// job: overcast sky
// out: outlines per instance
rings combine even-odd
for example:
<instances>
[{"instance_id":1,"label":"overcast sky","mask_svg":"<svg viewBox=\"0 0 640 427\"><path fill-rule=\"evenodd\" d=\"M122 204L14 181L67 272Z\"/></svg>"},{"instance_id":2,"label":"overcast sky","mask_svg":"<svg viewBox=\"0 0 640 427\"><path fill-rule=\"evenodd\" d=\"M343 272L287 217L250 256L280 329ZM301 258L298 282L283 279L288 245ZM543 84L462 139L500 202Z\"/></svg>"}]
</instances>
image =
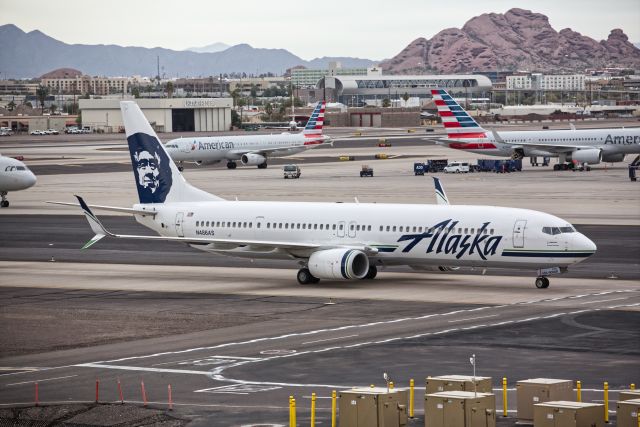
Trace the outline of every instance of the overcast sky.
<instances>
[{"instance_id":1,"label":"overcast sky","mask_svg":"<svg viewBox=\"0 0 640 427\"><path fill-rule=\"evenodd\" d=\"M605 39L612 28L622 28L632 43L640 42L640 0L538 0L534 1L472 0L443 1L427 0L333 0L315 1L251 0L229 1L194 0L173 1L165 0L74 0L54 1L32 0L0 0L0 24L12 23L26 31L37 29L52 37L67 43L96 44L114 44L126 46L163 47L178 50L220 42L231 45L243 43L262 48L284 48L306 60L323 56L352 56L377 60L393 56L415 38L431 36L448 27L461 27L468 19L483 13L503 13L513 7L525 8L548 16L551 24L557 31L568 27L597 40Z\"/></svg>"}]
</instances>

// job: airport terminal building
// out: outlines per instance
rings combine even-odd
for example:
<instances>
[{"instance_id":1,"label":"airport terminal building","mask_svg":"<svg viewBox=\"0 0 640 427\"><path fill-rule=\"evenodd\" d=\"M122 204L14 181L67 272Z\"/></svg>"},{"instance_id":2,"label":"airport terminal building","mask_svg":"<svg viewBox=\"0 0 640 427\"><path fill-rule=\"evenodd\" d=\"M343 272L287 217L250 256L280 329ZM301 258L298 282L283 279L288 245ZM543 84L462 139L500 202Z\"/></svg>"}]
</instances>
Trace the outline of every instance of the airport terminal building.
<instances>
[{"instance_id":1,"label":"airport terminal building","mask_svg":"<svg viewBox=\"0 0 640 427\"><path fill-rule=\"evenodd\" d=\"M211 132L230 130L231 125L231 118L232 98L163 98L161 99L135 99L149 121L157 132L180 132L184 131ZM102 130L106 132L120 132L124 127L119 105L120 99L79 99L79 105L82 115L82 126L88 126L93 130Z\"/></svg>"},{"instance_id":2,"label":"airport terminal building","mask_svg":"<svg viewBox=\"0 0 640 427\"><path fill-rule=\"evenodd\" d=\"M367 100L400 99L406 94L410 97L416 97L422 99L431 98L431 90L435 88L444 88L454 95L484 96L485 93L492 90L492 82L488 77L481 75L384 75L380 73L370 73L366 75L340 75L324 77L317 82L316 89L327 94L327 99L342 103L348 106L359 106Z\"/></svg>"}]
</instances>

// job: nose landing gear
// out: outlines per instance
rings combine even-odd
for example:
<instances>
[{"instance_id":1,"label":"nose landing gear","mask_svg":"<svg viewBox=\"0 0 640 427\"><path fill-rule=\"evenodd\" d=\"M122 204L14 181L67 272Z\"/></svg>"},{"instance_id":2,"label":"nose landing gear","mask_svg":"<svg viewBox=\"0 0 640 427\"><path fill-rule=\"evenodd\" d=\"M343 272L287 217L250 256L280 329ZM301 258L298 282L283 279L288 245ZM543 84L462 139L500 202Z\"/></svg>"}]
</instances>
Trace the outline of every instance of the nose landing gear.
<instances>
[{"instance_id":1,"label":"nose landing gear","mask_svg":"<svg viewBox=\"0 0 640 427\"><path fill-rule=\"evenodd\" d=\"M548 288L550 283L548 278L544 276L540 276L536 278L535 282L535 286L540 289L543 289Z\"/></svg>"},{"instance_id":2,"label":"nose landing gear","mask_svg":"<svg viewBox=\"0 0 640 427\"><path fill-rule=\"evenodd\" d=\"M6 198L7 192L3 192L0 192L1 201L0 203L0 207L5 208L5 207L9 207L9 202Z\"/></svg>"}]
</instances>

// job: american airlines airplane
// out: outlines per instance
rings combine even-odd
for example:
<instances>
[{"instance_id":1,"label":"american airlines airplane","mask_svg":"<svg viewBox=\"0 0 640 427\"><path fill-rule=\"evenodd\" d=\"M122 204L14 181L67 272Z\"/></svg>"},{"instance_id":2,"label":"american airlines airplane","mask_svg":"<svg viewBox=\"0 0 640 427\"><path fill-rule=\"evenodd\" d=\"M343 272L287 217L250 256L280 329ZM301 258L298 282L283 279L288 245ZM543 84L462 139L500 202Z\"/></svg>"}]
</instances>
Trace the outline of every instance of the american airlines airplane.
<instances>
[{"instance_id":1,"label":"american airlines airplane","mask_svg":"<svg viewBox=\"0 0 640 427\"><path fill-rule=\"evenodd\" d=\"M572 126L572 130L518 131L486 131L443 89L434 89L432 94L447 134L447 139L438 142L452 148L485 155L519 158L531 156L559 157L559 164L554 165L554 170L567 169L567 162L576 161L580 163L597 164L601 162L622 162L626 154L640 154L640 128L614 128L577 130Z\"/></svg>"},{"instance_id":2,"label":"american airlines airplane","mask_svg":"<svg viewBox=\"0 0 640 427\"><path fill-rule=\"evenodd\" d=\"M436 180L437 205L408 204L229 201L191 186L178 170L137 105L131 101L122 101L121 107L139 200L132 208L87 205L81 197L77 198L95 235L83 248L88 248L106 236L114 238L180 242L202 251L247 258L292 259L300 264L297 281L302 284L317 283L320 279L337 280L373 279L381 266L406 265L418 270L446 271L463 266L484 268L497 267L537 270L536 287L545 289L549 284L548 275L566 271L569 266L581 262L595 253L596 245L563 219L537 211L502 207L450 205L442 188ZM115 234L107 230L93 213L91 208L131 213L139 223L155 231L157 236ZM76 204L55 202L66 205Z\"/></svg>"},{"instance_id":3,"label":"american airlines airplane","mask_svg":"<svg viewBox=\"0 0 640 427\"><path fill-rule=\"evenodd\" d=\"M304 129L301 133L292 134L288 133L265 135L180 138L169 141L164 146L174 161L178 163L181 172L183 162L192 162L200 165L217 163L223 160L227 160L227 168L234 170L237 166L236 160L240 160L243 165L255 166L266 169L268 157L282 157L292 155L320 145L329 142L330 138L322 133L325 109L325 102L321 101L317 104Z\"/></svg>"},{"instance_id":4,"label":"american airlines airplane","mask_svg":"<svg viewBox=\"0 0 640 427\"><path fill-rule=\"evenodd\" d=\"M9 202L6 196L9 191L17 191L26 189L32 187L37 181L36 176L20 161L13 158L0 155L0 195L1 199L0 204L0 208L9 207Z\"/></svg>"}]
</instances>

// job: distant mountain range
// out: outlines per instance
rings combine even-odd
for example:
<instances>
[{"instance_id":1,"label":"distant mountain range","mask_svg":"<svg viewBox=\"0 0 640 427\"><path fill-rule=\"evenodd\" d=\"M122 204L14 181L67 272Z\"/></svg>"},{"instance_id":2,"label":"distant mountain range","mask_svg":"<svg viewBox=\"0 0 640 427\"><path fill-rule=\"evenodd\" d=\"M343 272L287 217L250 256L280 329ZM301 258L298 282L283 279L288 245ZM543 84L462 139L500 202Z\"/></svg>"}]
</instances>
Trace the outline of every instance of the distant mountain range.
<instances>
[{"instance_id":1,"label":"distant mountain range","mask_svg":"<svg viewBox=\"0 0 640 427\"><path fill-rule=\"evenodd\" d=\"M90 75L109 76L128 76L132 75L153 76L157 74L157 57L159 57L162 75L169 77L182 77L209 76L221 73L246 72L248 74L256 74L268 73L283 74L286 69L300 65L313 68L326 67L329 61L340 61L344 67L364 67L377 65L376 61L357 58L329 57L317 58L311 61L306 61L284 49L270 49L254 48L246 44L239 44L217 52L206 52L178 51L160 48L126 47L114 45L95 45L67 44L52 38L37 30L26 33L15 25L7 24L0 27L0 61L3 77L16 78L27 78L38 77L45 73L58 68L74 68Z\"/></svg>"},{"instance_id":2,"label":"distant mountain range","mask_svg":"<svg viewBox=\"0 0 640 427\"><path fill-rule=\"evenodd\" d=\"M219 42L200 47L191 47L184 50L189 51L200 53L213 53L223 51L227 49L232 46Z\"/></svg>"},{"instance_id":3,"label":"distant mountain range","mask_svg":"<svg viewBox=\"0 0 640 427\"><path fill-rule=\"evenodd\" d=\"M515 8L503 14L483 14L469 20L461 29L451 28L443 30L430 39L417 38L397 55L381 64L382 69L388 73L408 74L418 72L459 73L496 70L513 71L520 70L549 72L582 71L586 68L610 66L640 68L640 49L632 44L621 29L613 29L607 40L597 41L567 28L558 32L551 27L547 16L527 10Z\"/></svg>"}]
</instances>

